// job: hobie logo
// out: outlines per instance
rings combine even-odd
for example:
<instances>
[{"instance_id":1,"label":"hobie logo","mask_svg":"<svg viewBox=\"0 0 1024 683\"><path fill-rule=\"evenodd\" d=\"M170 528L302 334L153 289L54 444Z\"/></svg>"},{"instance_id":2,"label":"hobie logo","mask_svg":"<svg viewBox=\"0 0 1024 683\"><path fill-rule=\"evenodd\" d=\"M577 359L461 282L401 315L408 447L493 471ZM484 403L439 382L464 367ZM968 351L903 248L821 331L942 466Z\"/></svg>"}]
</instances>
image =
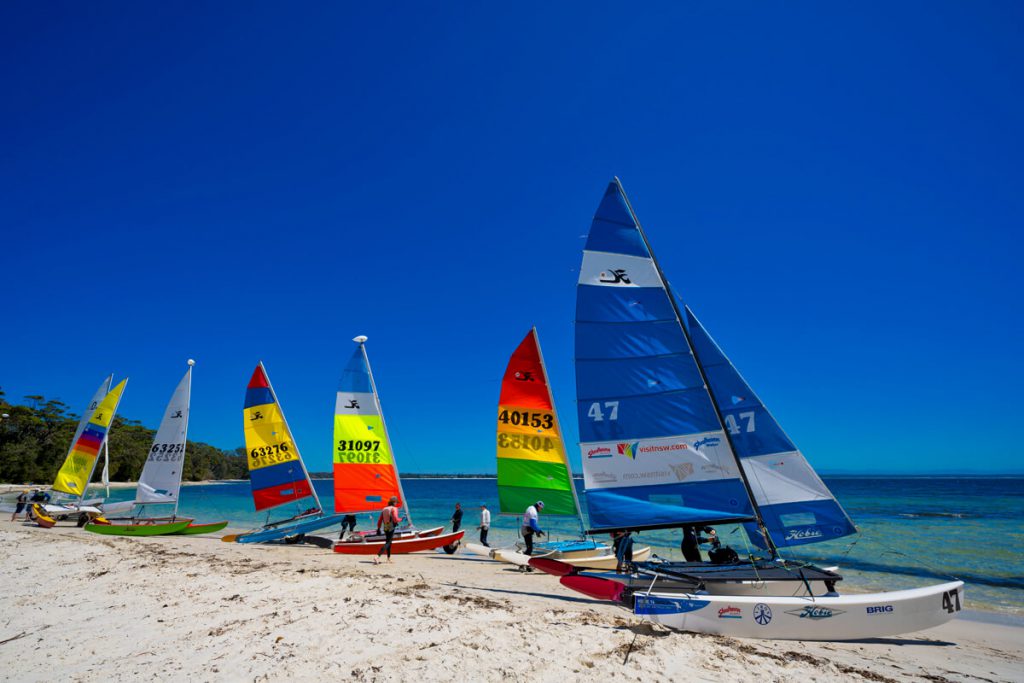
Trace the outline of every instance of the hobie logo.
<instances>
[{"instance_id":1,"label":"hobie logo","mask_svg":"<svg viewBox=\"0 0 1024 683\"><path fill-rule=\"evenodd\" d=\"M174 414L170 416L172 419L181 418L183 417L182 412L181 410L177 410Z\"/></svg>"},{"instance_id":2,"label":"hobie logo","mask_svg":"<svg viewBox=\"0 0 1024 683\"><path fill-rule=\"evenodd\" d=\"M263 418L263 416L261 412L257 410L253 412L252 416L250 417L250 421L255 421L264 419Z\"/></svg>"},{"instance_id":3,"label":"hobie logo","mask_svg":"<svg viewBox=\"0 0 1024 683\"><path fill-rule=\"evenodd\" d=\"M349 401L349 405L345 406L343 406L347 409L359 409L360 407L359 403L358 403L357 399L350 399Z\"/></svg>"},{"instance_id":4,"label":"hobie logo","mask_svg":"<svg viewBox=\"0 0 1024 683\"><path fill-rule=\"evenodd\" d=\"M790 531L784 539L788 541L797 540L805 540L823 537L822 531L814 528L804 528L802 529L794 529Z\"/></svg>"},{"instance_id":5,"label":"hobie logo","mask_svg":"<svg viewBox=\"0 0 1024 683\"><path fill-rule=\"evenodd\" d=\"M612 454L610 449L606 447L597 447L589 450L587 454L589 458L596 458L611 457Z\"/></svg>"},{"instance_id":6,"label":"hobie logo","mask_svg":"<svg viewBox=\"0 0 1024 683\"><path fill-rule=\"evenodd\" d=\"M892 613L894 609L892 605L883 605L881 606L870 606L866 608L867 614Z\"/></svg>"},{"instance_id":7,"label":"hobie logo","mask_svg":"<svg viewBox=\"0 0 1024 683\"><path fill-rule=\"evenodd\" d=\"M714 447L719 445L720 441L720 437L707 437L696 442L692 445L695 449L699 449L705 447Z\"/></svg>"},{"instance_id":8,"label":"hobie logo","mask_svg":"<svg viewBox=\"0 0 1024 683\"><path fill-rule=\"evenodd\" d=\"M515 371L514 376L515 380L520 381L535 381L534 377L532 376L532 372L525 372Z\"/></svg>"},{"instance_id":9,"label":"hobie logo","mask_svg":"<svg viewBox=\"0 0 1024 683\"><path fill-rule=\"evenodd\" d=\"M718 617L721 619L742 619L742 609L731 606L727 606L718 610Z\"/></svg>"},{"instance_id":10,"label":"hobie logo","mask_svg":"<svg viewBox=\"0 0 1024 683\"><path fill-rule=\"evenodd\" d=\"M599 282L609 284L631 284L630 279L624 269L613 269L615 270L604 271L600 273Z\"/></svg>"},{"instance_id":11,"label":"hobie logo","mask_svg":"<svg viewBox=\"0 0 1024 683\"><path fill-rule=\"evenodd\" d=\"M801 618L805 618L813 620L817 620L829 618L842 614L845 611L819 606L806 606L800 609L787 611L787 614L793 615Z\"/></svg>"},{"instance_id":12,"label":"hobie logo","mask_svg":"<svg viewBox=\"0 0 1024 683\"><path fill-rule=\"evenodd\" d=\"M639 449L639 442L635 442L631 443L621 443L617 444L617 450L619 455L624 455L629 458L635 460Z\"/></svg>"}]
</instances>

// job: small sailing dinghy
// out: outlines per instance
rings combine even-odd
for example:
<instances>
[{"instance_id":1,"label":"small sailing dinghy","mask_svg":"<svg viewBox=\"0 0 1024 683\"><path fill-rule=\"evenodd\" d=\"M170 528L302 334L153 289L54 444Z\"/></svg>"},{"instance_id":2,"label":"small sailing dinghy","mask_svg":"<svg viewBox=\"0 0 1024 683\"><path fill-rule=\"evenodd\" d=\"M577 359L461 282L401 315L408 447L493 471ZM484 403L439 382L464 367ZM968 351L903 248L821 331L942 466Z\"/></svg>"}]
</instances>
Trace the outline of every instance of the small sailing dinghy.
<instances>
[{"instance_id":1,"label":"small sailing dinghy","mask_svg":"<svg viewBox=\"0 0 1024 683\"><path fill-rule=\"evenodd\" d=\"M184 460L186 452L188 422L190 411L191 380L194 361L189 360L187 371L177 386L168 404L138 482L134 504L142 511L152 505L173 505L171 516L147 517L140 514L122 518L106 517L95 519L85 526L86 531L106 535L133 536L148 536L178 534L199 534L219 531L228 525L227 521L198 525L190 518L182 518L177 516Z\"/></svg>"},{"instance_id":2,"label":"small sailing dinghy","mask_svg":"<svg viewBox=\"0 0 1024 683\"><path fill-rule=\"evenodd\" d=\"M86 500L85 495L96 469L101 451L108 457L107 445L108 433L128 379L123 380L110 390L113 374L102 383L81 418L67 455L57 475L51 491L66 496L40 506L41 514L37 516L37 524L48 528L58 521L74 517L80 526L104 513L103 499Z\"/></svg>"},{"instance_id":3,"label":"small sailing dinghy","mask_svg":"<svg viewBox=\"0 0 1024 683\"><path fill-rule=\"evenodd\" d=\"M227 542L252 543L282 540L297 541L306 533L340 523L342 515L325 515L263 364L259 362L248 384L243 412L245 437L252 492L256 511L269 510L287 505L300 508L299 502L312 497L314 506L286 519L272 522L268 521L262 528L247 533L225 535L221 540Z\"/></svg>"},{"instance_id":4,"label":"small sailing dinghy","mask_svg":"<svg viewBox=\"0 0 1024 683\"><path fill-rule=\"evenodd\" d=\"M609 546L587 537L557 414L536 329L532 328L511 355L502 380L497 417L496 443L497 455L497 483L500 514L521 517L528 507L538 501L544 501L543 515L575 518L579 524L580 538L571 540L535 542L533 548L534 555L556 558L579 566L615 569L617 559ZM530 556L523 554L524 546L521 542L514 548L491 549L488 553L493 559L522 566L527 565ZM647 559L650 548L637 548L634 554L636 560ZM473 551L480 553L480 547L473 543Z\"/></svg>"},{"instance_id":5,"label":"small sailing dinghy","mask_svg":"<svg viewBox=\"0 0 1024 683\"><path fill-rule=\"evenodd\" d=\"M591 521L599 530L661 528L742 522L751 541L769 554L771 558L720 563L648 561L636 563L630 575L588 573L551 558L532 559L530 565L557 576L563 585L595 598L613 601L652 621L683 630L753 638L813 640L841 640L895 635L935 627L953 618L963 605L963 582L957 581L909 590L868 594L840 594L835 586L842 577L835 572L780 558L777 548L832 540L857 531L835 498L693 314L671 290L617 178L609 186L595 215L584 252L577 291L576 332L577 403L587 500Z\"/></svg>"},{"instance_id":6,"label":"small sailing dinghy","mask_svg":"<svg viewBox=\"0 0 1024 683\"><path fill-rule=\"evenodd\" d=\"M384 508L393 495L404 509L407 526L396 529L391 548L392 555L441 548L453 554L465 531L442 534L442 527L419 531L413 526L407 498L404 494L392 447L365 347L366 336L358 336L353 339L357 346L343 372L336 397L335 412L333 469L335 502L335 511L343 515L371 512L376 513ZM359 555L375 554L385 545L385 537L374 533L348 535L335 543L333 549L337 553Z\"/></svg>"}]
</instances>

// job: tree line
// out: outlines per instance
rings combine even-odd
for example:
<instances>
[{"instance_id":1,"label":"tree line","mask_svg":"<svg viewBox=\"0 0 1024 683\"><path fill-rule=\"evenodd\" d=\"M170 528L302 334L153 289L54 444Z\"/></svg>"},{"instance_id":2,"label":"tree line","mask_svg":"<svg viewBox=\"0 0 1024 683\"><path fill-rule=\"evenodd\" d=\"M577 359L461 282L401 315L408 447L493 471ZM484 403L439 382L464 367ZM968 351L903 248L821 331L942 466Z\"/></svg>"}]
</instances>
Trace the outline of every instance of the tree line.
<instances>
[{"instance_id":1,"label":"tree line","mask_svg":"<svg viewBox=\"0 0 1024 683\"><path fill-rule=\"evenodd\" d=\"M15 405L8 402L0 388L0 413L7 416L0 419L0 482L51 484L69 449L80 418L71 412L63 402L36 395L24 397L32 405ZM111 481L136 481L146 460L156 432L137 421L117 416L109 432L110 467L109 476ZM229 452L201 442L188 441L183 470L183 481L197 481L211 479L247 479L249 475L244 446ZM100 462L95 479L99 479Z\"/></svg>"}]
</instances>

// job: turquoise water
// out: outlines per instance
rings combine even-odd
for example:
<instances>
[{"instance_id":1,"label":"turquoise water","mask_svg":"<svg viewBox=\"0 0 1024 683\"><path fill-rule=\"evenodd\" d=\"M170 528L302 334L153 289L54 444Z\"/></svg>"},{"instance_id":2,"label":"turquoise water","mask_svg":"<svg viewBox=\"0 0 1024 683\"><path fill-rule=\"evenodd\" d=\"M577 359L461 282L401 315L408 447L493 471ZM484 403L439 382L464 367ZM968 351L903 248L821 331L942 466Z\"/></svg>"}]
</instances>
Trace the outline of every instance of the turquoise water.
<instances>
[{"instance_id":1,"label":"turquoise water","mask_svg":"<svg viewBox=\"0 0 1024 683\"><path fill-rule=\"evenodd\" d=\"M846 584L857 589L888 590L924 585L954 576L967 581L968 606L1024 616L1024 477L986 478L944 477L826 477L826 482L861 530L861 535L782 552L787 556L840 565ZM518 518L497 515L497 491L494 479L408 479L403 483L417 527L447 524L455 502L461 502L466 511L463 527L468 529L467 540L474 540L480 502L486 502L493 513L491 537L492 546L515 541ZM267 515L254 513L248 482L188 486L182 489L181 513L203 521L230 520L233 528L250 528L262 525ZM678 530L644 531L637 540L653 546L660 556L680 559ZM554 539L573 537L579 529L576 520L543 517L542 524ZM743 552L747 537L736 527L724 526L719 529L724 541ZM333 509L331 481L316 481L316 489L327 509ZM112 492L111 500L128 500L134 496L132 489ZM272 510L275 519L289 516L289 509ZM359 520L361 529L376 523L366 516Z\"/></svg>"}]
</instances>

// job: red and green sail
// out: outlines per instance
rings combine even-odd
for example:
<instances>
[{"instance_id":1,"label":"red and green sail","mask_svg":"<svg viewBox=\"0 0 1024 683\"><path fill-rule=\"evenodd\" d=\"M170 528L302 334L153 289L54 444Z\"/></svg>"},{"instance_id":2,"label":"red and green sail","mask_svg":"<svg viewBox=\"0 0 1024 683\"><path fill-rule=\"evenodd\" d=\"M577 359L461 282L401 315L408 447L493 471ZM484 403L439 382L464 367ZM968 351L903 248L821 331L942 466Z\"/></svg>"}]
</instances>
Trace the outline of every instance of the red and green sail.
<instances>
[{"instance_id":1,"label":"red and green sail","mask_svg":"<svg viewBox=\"0 0 1024 683\"><path fill-rule=\"evenodd\" d=\"M561 432L546 375L535 328L526 336L510 358L502 383L497 422L497 481L501 513L521 513L530 505L541 499L545 504L544 515L579 516Z\"/></svg>"}]
</instances>

